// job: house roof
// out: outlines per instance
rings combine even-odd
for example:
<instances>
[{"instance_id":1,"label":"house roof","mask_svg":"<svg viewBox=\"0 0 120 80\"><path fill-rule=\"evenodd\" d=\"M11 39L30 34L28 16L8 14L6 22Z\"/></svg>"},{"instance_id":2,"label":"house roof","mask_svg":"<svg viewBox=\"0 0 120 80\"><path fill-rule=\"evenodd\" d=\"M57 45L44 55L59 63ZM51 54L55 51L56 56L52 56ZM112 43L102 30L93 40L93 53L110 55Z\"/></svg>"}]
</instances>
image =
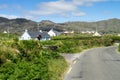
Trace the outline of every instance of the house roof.
<instances>
[{"instance_id":1,"label":"house roof","mask_svg":"<svg viewBox=\"0 0 120 80\"><path fill-rule=\"evenodd\" d=\"M42 37L42 38L46 37L50 37L50 36L47 32L43 31L41 32L35 31L37 32L28 32L32 39L33 38L37 38L40 34Z\"/></svg>"},{"instance_id":2,"label":"house roof","mask_svg":"<svg viewBox=\"0 0 120 80\"><path fill-rule=\"evenodd\" d=\"M101 36L97 31L92 35L95 36Z\"/></svg>"},{"instance_id":3,"label":"house roof","mask_svg":"<svg viewBox=\"0 0 120 80\"><path fill-rule=\"evenodd\" d=\"M53 32L56 34L60 34L61 33L53 29L49 30Z\"/></svg>"},{"instance_id":4,"label":"house roof","mask_svg":"<svg viewBox=\"0 0 120 80\"><path fill-rule=\"evenodd\" d=\"M7 33L7 31L2 32L5 33Z\"/></svg>"}]
</instances>

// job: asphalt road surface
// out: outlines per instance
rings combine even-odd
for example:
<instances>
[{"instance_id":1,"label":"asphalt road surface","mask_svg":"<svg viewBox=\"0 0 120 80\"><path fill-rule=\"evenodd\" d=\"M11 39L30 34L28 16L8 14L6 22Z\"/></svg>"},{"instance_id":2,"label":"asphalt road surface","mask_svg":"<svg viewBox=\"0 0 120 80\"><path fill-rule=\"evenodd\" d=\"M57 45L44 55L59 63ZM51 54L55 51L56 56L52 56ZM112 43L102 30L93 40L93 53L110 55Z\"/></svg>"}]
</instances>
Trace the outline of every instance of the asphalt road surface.
<instances>
[{"instance_id":1,"label":"asphalt road surface","mask_svg":"<svg viewBox=\"0 0 120 80\"><path fill-rule=\"evenodd\" d=\"M117 53L117 47L113 46L115 47L110 47L98 48L92 49L84 52L83 55L82 55L73 61L70 67L66 73L64 80L120 80L120 54Z\"/></svg>"}]
</instances>

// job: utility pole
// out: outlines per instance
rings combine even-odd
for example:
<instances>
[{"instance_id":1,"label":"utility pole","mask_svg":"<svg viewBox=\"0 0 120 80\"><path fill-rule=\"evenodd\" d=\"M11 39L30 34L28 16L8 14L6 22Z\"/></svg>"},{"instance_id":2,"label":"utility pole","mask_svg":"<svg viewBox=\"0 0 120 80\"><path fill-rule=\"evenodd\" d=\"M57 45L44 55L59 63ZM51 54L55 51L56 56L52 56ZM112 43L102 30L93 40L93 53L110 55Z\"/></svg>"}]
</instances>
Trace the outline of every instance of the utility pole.
<instances>
[{"instance_id":1,"label":"utility pole","mask_svg":"<svg viewBox=\"0 0 120 80\"><path fill-rule=\"evenodd\" d=\"M38 30L39 32L39 21L37 24Z\"/></svg>"},{"instance_id":2,"label":"utility pole","mask_svg":"<svg viewBox=\"0 0 120 80\"><path fill-rule=\"evenodd\" d=\"M9 31L10 23L9 23L7 31L8 37L9 40Z\"/></svg>"},{"instance_id":3,"label":"utility pole","mask_svg":"<svg viewBox=\"0 0 120 80\"><path fill-rule=\"evenodd\" d=\"M97 25L96 27L96 33L97 31Z\"/></svg>"}]
</instances>

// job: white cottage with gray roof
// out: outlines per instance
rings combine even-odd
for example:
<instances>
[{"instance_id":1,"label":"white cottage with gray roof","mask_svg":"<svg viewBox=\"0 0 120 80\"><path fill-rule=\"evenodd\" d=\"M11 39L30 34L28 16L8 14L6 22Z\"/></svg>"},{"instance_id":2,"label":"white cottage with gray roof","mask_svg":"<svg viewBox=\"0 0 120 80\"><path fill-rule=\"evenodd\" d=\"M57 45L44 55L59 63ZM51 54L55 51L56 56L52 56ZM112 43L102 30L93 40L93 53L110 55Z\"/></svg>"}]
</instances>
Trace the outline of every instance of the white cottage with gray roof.
<instances>
[{"instance_id":1,"label":"white cottage with gray roof","mask_svg":"<svg viewBox=\"0 0 120 80\"><path fill-rule=\"evenodd\" d=\"M57 31L52 28L48 33L50 36L57 36L61 34L61 33Z\"/></svg>"},{"instance_id":2,"label":"white cottage with gray roof","mask_svg":"<svg viewBox=\"0 0 120 80\"><path fill-rule=\"evenodd\" d=\"M20 36L19 40L50 40L51 39L49 34L46 32L41 30L39 31L29 32L28 30L24 30L26 31L21 35L23 36Z\"/></svg>"}]
</instances>

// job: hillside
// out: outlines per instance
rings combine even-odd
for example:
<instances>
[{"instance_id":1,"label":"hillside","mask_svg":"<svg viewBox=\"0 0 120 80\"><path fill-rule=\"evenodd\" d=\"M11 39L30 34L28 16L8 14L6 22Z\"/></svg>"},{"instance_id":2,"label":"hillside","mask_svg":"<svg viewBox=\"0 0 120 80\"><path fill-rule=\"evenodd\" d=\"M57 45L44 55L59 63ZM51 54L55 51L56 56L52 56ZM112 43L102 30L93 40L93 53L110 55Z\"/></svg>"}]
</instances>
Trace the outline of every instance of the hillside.
<instances>
[{"instance_id":1,"label":"hillside","mask_svg":"<svg viewBox=\"0 0 120 80\"><path fill-rule=\"evenodd\" d=\"M73 29L77 31L93 30L96 30L97 27L97 30L102 32L105 33L111 33L120 32L120 19L118 19L114 18L114 19L105 20L96 22L68 22L61 24L61 25L70 29Z\"/></svg>"},{"instance_id":2,"label":"hillside","mask_svg":"<svg viewBox=\"0 0 120 80\"><path fill-rule=\"evenodd\" d=\"M36 22L22 18L13 19L9 19L1 17L0 18L0 31L9 30L11 32L16 32L23 31L25 29L32 29L32 30L36 29L35 26L36 26Z\"/></svg>"},{"instance_id":3,"label":"hillside","mask_svg":"<svg viewBox=\"0 0 120 80\"><path fill-rule=\"evenodd\" d=\"M38 23L34 21L25 19L24 18L10 19L5 18L1 17L0 18L0 31L3 32L5 30L9 30L11 32L22 32L26 29L31 30L39 30L37 29L47 30L47 31L51 29L52 28L56 29L57 30L61 30L59 31L67 29L68 30L75 30L77 32L89 30L93 30L95 31L97 27L97 30L103 33L116 33L120 32L120 19L115 18L107 20L105 20L94 22L82 22L78 21L74 22L70 21L72 22L59 23L55 23L49 20L42 20L42 21ZM39 24L39 28L38 26L37 24Z\"/></svg>"}]
</instances>

